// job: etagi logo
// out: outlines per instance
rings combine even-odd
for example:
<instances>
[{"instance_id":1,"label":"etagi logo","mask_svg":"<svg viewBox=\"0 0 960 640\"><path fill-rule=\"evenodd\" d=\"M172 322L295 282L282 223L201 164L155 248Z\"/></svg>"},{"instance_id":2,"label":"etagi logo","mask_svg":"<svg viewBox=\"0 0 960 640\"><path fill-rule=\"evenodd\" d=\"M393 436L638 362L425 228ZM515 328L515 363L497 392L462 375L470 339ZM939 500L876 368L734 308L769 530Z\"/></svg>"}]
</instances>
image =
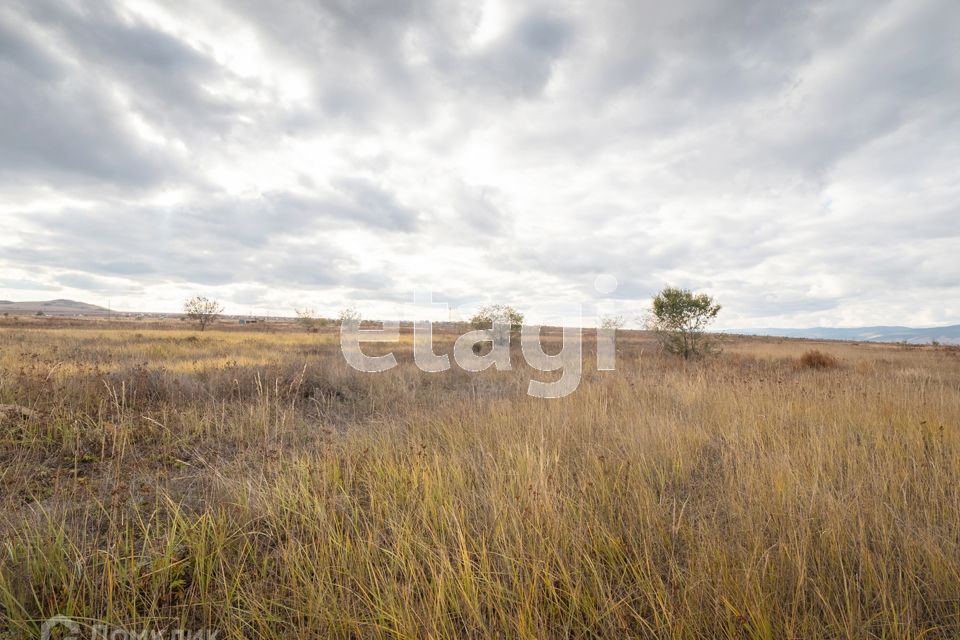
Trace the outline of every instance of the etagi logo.
<instances>
[{"instance_id":1,"label":"etagi logo","mask_svg":"<svg viewBox=\"0 0 960 640\"><path fill-rule=\"evenodd\" d=\"M573 319L577 326L563 326L560 352L553 355L546 353L542 345L540 327L536 325L523 325L520 329L521 352L528 365L541 372L561 372L560 378L553 382L529 381L527 392L530 396L542 398L559 398L569 395L579 387L582 373L582 307L578 305L568 306L564 317ZM512 370L511 347L512 327L507 323L494 320L491 328L473 330L459 336L454 343L453 352L454 360L459 367L470 372L480 372L494 366L499 372ZM385 342L398 343L400 339L400 321L384 321L381 329L360 329L360 318L354 315L343 319L341 324L340 341L341 351L348 364L356 370L366 372L382 372L396 367L398 363L393 352L378 356L366 356L360 345L367 342ZM433 346L433 328L431 320L414 320L413 325L413 352L415 365L422 371L432 373L451 369L449 355L435 353ZM615 370L615 328L598 328L596 333L597 345L597 369L605 371ZM450 312L447 303L434 303L431 292L415 292L414 305L419 311L428 308L435 312ZM616 287L616 280L609 276L612 286L598 278L595 288L602 293L611 293ZM489 352L481 354L474 345L490 343Z\"/></svg>"},{"instance_id":2,"label":"etagi logo","mask_svg":"<svg viewBox=\"0 0 960 640\"><path fill-rule=\"evenodd\" d=\"M56 615L44 621L41 627L41 640L79 640L80 636L80 625L68 617L60 615Z\"/></svg>"},{"instance_id":3,"label":"etagi logo","mask_svg":"<svg viewBox=\"0 0 960 640\"><path fill-rule=\"evenodd\" d=\"M97 624L87 625L62 615L56 615L45 620L41 628L41 640L82 640L88 638L92 640L216 640L219 631L214 630L200 629L196 630L180 629L174 629L162 631L157 629L130 630L120 627L114 627L104 624Z\"/></svg>"}]
</instances>

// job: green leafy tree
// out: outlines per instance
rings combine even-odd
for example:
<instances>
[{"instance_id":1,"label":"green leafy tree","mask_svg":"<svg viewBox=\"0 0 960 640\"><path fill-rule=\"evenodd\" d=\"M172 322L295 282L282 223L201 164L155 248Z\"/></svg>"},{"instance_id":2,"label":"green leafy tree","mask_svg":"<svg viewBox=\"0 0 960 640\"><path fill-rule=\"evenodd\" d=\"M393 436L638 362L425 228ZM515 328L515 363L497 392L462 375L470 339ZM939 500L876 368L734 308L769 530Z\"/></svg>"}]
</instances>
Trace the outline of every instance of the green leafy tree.
<instances>
[{"instance_id":1,"label":"green leafy tree","mask_svg":"<svg viewBox=\"0 0 960 640\"><path fill-rule=\"evenodd\" d=\"M196 296L184 302L184 312L186 317L191 320L198 322L201 331L204 331L207 325L213 322L219 317L223 310L222 306L218 301L201 296Z\"/></svg>"},{"instance_id":2,"label":"green leafy tree","mask_svg":"<svg viewBox=\"0 0 960 640\"><path fill-rule=\"evenodd\" d=\"M473 328L479 330L489 330L494 341L498 344L509 344L512 333L519 331L523 325L524 315L509 305L491 304L483 307L471 318L470 323ZM495 324L504 328L509 325L509 330L496 330Z\"/></svg>"},{"instance_id":3,"label":"green leafy tree","mask_svg":"<svg viewBox=\"0 0 960 640\"><path fill-rule=\"evenodd\" d=\"M664 349L671 353L679 355L686 359L702 355L712 350L712 344L706 330L716 317L721 309L721 305L717 304L708 294L696 294L686 289L667 287L654 298L648 327L656 332Z\"/></svg>"}]
</instances>

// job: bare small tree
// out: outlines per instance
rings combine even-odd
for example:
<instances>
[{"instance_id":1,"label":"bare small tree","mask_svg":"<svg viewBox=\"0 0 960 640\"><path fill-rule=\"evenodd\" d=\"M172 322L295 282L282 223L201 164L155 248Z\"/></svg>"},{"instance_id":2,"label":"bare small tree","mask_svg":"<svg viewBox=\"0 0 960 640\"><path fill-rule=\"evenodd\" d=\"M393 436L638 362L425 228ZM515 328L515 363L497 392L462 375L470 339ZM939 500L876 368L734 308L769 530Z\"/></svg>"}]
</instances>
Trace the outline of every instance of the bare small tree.
<instances>
[{"instance_id":1,"label":"bare small tree","mask_svg":"<svg viewBox=\"0 0 960 640\"><path fill-rule=\"evenodd\" d=\"M338 319L341 324L354 325L358 327L360 326L362 319L361 313L352 307L349 307L342 310L338 315Z\"/></svg>"},{"instance_id":2,"label":"bare small tree","mask_svg":"<svg viewBox=\"0 0 960 640\"><path fill-rule=\"evenodd\" d=\"M204 331L207 325L213 322L219 317L223 310L222 306L218 301L201 296L196 296L184 302L184 312L187 318L198 322L201 331Z\"/></svg>"},{"instance_id":3,"label":"bare small tree","mask_svg":"<svg viewBox=\"0 0 960 640\"><path fill-rule=\"evenodd\" d=\"M626 320L623 315L606 314L599 317L598 328L605 329L611 329L618 330L623 328L626 324Z\"/></svg>"},{"instance_id":4,"label":"bare small tree","mask_svg":"<svg viewBox=\"0 0 960 640\"><path fill-rule=\"evenodd\" d=\"M722 308L708 294L694 294L690 290L668 287L660 292L653 300L651 314L648 320L648 328L656 332L664 349L669 352L687 359L701 355L710 351L712 347L706 329Z\"/></svg>"}]
</instances>

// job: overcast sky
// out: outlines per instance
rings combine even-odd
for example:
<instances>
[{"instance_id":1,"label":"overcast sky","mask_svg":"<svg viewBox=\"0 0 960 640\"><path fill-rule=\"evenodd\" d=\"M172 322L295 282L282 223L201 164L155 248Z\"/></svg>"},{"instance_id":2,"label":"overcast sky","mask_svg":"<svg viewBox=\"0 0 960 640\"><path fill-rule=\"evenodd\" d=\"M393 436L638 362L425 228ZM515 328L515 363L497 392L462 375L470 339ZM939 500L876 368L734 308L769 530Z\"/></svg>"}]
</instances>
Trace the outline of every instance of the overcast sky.
<instances>
[{"instance_id":1,"label":"overcast sky","mask_svg":"<svg viewBox=\"0 0 960 640\"><path fill-rule=\"evenodd\" d=\"M571 305L639 313L666 283L710 292L725 306L719 325L730 327L896 324L928 325L960 322L960 4L953 0L802 2L559 2L342 0L194 2L17 0L0 5L0 300L71 298L122 309L174 311L193 293L218 297L232 313L285 313L307 305L329 314L351 304L373 317L396 316L418 288L456 306L484 300L513 303L535 320L547 321ZM593 284L606 273L619 283L614 293L600 293Z\"/></svg>"}]
</instances>

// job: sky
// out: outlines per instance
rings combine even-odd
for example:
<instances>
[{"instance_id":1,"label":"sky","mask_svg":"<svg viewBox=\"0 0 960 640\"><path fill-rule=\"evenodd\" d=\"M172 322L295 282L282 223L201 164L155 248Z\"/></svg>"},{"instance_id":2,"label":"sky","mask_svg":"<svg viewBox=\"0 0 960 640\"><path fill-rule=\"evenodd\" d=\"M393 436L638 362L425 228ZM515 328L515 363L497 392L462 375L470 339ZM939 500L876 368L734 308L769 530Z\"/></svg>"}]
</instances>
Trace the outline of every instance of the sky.
<instances>
[{"instance_id":1,"label":"sky","mask_svg":"<svg viewBox=\"0 0 960 640\"><path fill-rule=\"evenodd\" d=\"M648 309L651 296L668 284L710 293L724 306L717 324L728 327L960 324L960 4L952 0L791 2L694 0L674 2L451 0L125 1L12 0L0 5L0 300L69 298L125 310L177 311L192 294L218 298L230 314L287 314L307 306L329 316L350 305L369 317L405 317L418 290L456 309L416 311L443 320L486 302L512 303L537 323L616 312L631 320Z\"/></svg>"}]
</instances>

